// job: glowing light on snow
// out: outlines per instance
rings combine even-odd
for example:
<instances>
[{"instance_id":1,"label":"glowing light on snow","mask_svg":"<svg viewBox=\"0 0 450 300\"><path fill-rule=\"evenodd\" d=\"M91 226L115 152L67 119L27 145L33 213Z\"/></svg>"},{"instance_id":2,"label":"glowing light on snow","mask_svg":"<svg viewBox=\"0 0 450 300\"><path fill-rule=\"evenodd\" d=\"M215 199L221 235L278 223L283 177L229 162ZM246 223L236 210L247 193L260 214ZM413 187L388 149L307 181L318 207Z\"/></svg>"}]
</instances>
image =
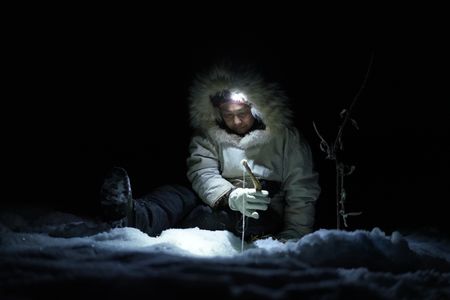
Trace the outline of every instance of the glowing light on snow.
<instances>
[{"instance_id":1,"label":"glowing light on snow","mask_svg":"<svg viewBox=\"0 0 450 300\"><path fill-rule=\"evenodd\" d=\"M134 250L141 249L145 251L146 248L154 250L155 246L162 249L170 251L177 254L189 255L206 257L219 256L229 257L240 253L241 240L230 232L226 231L214 231L202 230L198 228L182 229L171 229L163 231L161 235L157 237L151 237L144 233L134 228L118 228L108 232L102 233L92 237L97 245L118 250Z\"/></svg>"},{"instance_id":2,"label":"glowing light on snow","mask_svg":"<svg viewBox=\"0 0 450 300\"><path fill-rule=\"evenodd\" d=\"M159 238L159 242L169 243L194 255L207 257L210 256L232 256L239 253L240 245L240 239L229 232L225 231L211 231L201 230L197 228L191 229L172 229L164 231Z\"/></svg>"}]
</instances>

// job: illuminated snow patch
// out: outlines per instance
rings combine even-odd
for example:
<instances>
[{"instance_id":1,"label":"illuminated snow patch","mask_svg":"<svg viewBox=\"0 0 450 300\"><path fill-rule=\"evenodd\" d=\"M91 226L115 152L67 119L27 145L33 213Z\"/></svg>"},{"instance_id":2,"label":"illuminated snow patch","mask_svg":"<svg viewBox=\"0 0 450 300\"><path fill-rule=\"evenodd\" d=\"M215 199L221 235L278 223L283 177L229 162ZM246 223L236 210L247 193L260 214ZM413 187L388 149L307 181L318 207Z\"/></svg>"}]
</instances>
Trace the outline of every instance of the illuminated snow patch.
<instances>
[{"instance_id":1,"label":"illuminated snow patch","mask_svg":"<svg viewBox=\"0 0 450 300\"><path fill-rule=\"evenodd\" d=\"M159 242L164 243L168 243L182 249L187 251L192 254L202 256L231 256L240 253L241 240L228 231L217 231L201 230L197 228L190 229L170 229L163 232L158 239Z\"/></svg>"},{"instance_id":2,"label":"illuminated snow patch","mask_svg":"<svg viewBox=\"0 0 450 300\"><path fill-rule=\"evenodd\" d=\"M240 253L241 240L228 231L218 231L202 230L198 228L184 229L170 229L163 231L161 235L157 237L151 237L144 233L134 228L118 228L110 231L98 234L90 238L98 245L114 249L135 250L139 249L146 250L153 250L157 246L161 246L171 252L182 254L188 254L196 256L208 257L215 256L232 256Z\"/></svg>"}]
</instances>

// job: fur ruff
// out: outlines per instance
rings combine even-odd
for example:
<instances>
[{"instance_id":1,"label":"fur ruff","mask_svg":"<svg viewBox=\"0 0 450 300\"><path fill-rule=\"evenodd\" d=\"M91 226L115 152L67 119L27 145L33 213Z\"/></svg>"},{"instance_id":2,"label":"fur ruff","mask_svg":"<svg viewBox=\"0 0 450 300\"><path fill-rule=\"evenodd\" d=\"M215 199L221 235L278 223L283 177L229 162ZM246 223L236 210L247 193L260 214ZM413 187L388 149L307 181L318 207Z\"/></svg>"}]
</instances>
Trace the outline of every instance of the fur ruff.
<instances>
[{"instance_id":1,"label":"fur ruff","mask_svg":"<svg viewBox=\"0 0 450 300\"><path fill-rule=\"evenodd\" d=\"M213 138L220 142L229 143L244 149L251 146L263 144L269 142L272 136L278 134L286 127L292 126L292 112L288 105L288 99L275 83L267 83L256 73L250 70L239 72L234 71L230 68L222 66L214 66L211 70L198 76L191 87L189 101L190 121L191 125L194 129L209 135ZM266 126L266 130L255 130L251 132L243 137L227 132L219 127L217 121L217 108L214 108L209 98L218 92L224 90L244 93L251 104L253 111L259 116Z\"/></svg>"}]
</instances>

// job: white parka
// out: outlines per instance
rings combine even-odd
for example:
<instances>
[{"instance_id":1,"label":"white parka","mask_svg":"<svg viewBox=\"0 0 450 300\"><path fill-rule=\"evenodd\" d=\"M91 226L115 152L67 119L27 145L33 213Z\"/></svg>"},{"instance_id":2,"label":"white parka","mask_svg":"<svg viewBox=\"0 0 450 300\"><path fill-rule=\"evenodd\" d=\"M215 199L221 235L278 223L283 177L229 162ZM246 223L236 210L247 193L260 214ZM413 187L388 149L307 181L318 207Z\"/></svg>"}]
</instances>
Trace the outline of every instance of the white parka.
<instances>
[{"instance_id":1,"label":"white parka","mask_svg":"<svg viewBox=\"0 0 450 300\"><path fill-rule=\"evenodd\" d=\"M233 182L243 178L243 168L241 161L246 159L254 174L260 179L278 182L281 186L281 190L271 198L270 207L284 217L284 228L279 237L287 239L296 239L312 231L314 223L315 203L320 193L318 182L318 175L314 170L310 147L307 142L291 124L292 113L288 106L286 98L276 85L266 83L256 74L248 71L237 73L223 67L217 66L207 73L198 77L191 88L190 107L191 124L196 133L192 138L189 149L190 155L187 160L188 168L188 176L193 188L204 202L213 207L217 201L234 187ZM243 137L226 131L217 124L220 116L210 101L210 96L224 90L245 93L252 108L252 113L261 119L267 128L253 130ZM248 186L252 188L251 181L247 180Z\"/></svg>"}]
</instances>

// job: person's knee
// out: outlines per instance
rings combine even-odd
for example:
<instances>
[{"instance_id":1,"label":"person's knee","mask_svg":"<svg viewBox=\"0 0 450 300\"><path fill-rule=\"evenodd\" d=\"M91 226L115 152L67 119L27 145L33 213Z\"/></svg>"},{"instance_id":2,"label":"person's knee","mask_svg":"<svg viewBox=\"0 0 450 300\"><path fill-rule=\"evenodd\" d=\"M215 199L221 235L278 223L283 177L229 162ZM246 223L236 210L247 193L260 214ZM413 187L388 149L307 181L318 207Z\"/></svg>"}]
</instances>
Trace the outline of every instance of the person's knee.
<instances>
[{"instance_id":1,"label":"person's knee","mask_svg":"<svg viewBox=\"0 0 450 300\"><path fill-rule=\"evenodd\" d=\"M161 186L156 190L163 192L170 192L179 194L183 197L195 197L195 194L192 189L189 188L185 186L178 184L167 184L162 186Z\"/></svg>"},{"instance_id":2,"label":"person's knee","mask_svg":"<svg viewBox=\"0 0 450 300\"><path fill-rule=\"evenodd\" d=\"M172 187L177 190L183 193L189 194L193 194L193 193L192 189L187 187L183 185L177 184L173 184Z\"/></svg>"}]
</instances>

